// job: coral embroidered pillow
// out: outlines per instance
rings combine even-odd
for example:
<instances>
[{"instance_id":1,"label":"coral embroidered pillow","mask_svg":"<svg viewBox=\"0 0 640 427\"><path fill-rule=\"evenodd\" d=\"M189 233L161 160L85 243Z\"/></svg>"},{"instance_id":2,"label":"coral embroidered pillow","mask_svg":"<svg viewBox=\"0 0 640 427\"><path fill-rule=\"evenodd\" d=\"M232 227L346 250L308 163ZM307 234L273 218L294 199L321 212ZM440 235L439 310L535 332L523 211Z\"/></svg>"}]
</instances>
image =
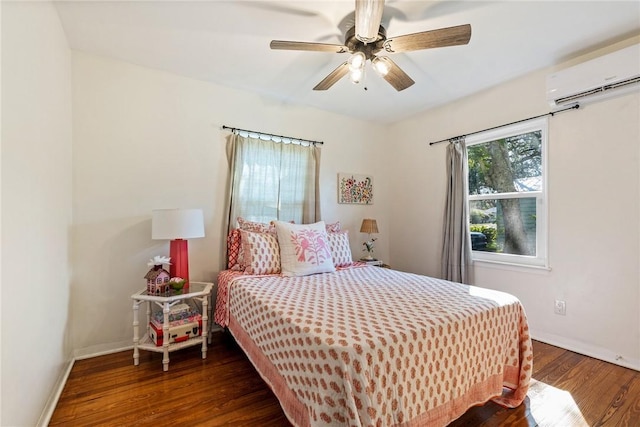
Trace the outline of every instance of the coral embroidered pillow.
<instances>
[{"instance_id":1,"label":"coral embroidered pillow","mask_svg":"<svg viewBox=\"0 0 640 427\"><path fill-rule=\"evenodd\" d=\"M228 269L236 270L240 270L241 266L239 256L241 253L241 237L239 229L234 229L229 232L227 239L227 247Z\"/></svg>"},{"instance_id":2,"label":"coral embroidered pillow","mask_svg":"<svg viewBox=\"0 0 640 427\"><path fill-rule=\"evenodd\" d=\"M245 219L241 217L237 217L237 221L240 229L252 232L261 233L270 233L275 234L276 232L273 224L273 220L271 224L250 221Z\"/></svg>"},{"instance_id":3,"label":"coral embroidered pillow","mask_svg":"<svg viewBox=\"0 0 640 427\"><path fill-rule=\"evenodd\" d=\"M246 220L241 217L237 217L238 226L240 230L243 230L258 233L272 233L275 237L276 233L275 226L273 220L270 224ZM234 270L245 271L244 251L240 250L237 259L235 267L228 267ZM240 244L240 235L238 232L238 244Z\"/></svg>"},{"instance_id":4,"label":"coral embroidered pillow","mask_svg":"<svg viewBox=\"0 0 640 427\"><path fill-rule=\"evenodd\" d=\"M294 224L277 221L275 223L280 248L282 276L301 276L319 273L335 271L324 221L306 225Z\"/></svg>"},{"instance_id":5,"label":"coral embroidered pillow","mask_svg":"<svg viewBox=\"0 0 640 427\"><path fill-rule=\"evenodd\" d=\"M246 274L254 274L258 275L267 274L276 274L280 273L280 252L277 238L274 234L268 233L258 233L240 230L241 238L241 242L245 268L244 270Z\"/></svg>"},{"instance_id":6,"label":"coral embroidered pillow","mask_svg":"<svg viewBox=\"0 0 640 427\"><path fill-rule=\"evenodd\" d=\"M341 225L340 221L338 221L334 223L326 223L326 231L329 233L336 233L341 231Z\"/></svg>"},{"instance_id":7,"label":"coral embroidered pillow","mask_svg":"<svg viewBox=\"0 0 640 427\"><path fill-rule=\"evenodd\" d=\"M353 262L351 250L349 243L348 231L337 232L328 233L328 240L333 260L335 267L343 267L351 265Z\"/></svg>"}]
</instances>

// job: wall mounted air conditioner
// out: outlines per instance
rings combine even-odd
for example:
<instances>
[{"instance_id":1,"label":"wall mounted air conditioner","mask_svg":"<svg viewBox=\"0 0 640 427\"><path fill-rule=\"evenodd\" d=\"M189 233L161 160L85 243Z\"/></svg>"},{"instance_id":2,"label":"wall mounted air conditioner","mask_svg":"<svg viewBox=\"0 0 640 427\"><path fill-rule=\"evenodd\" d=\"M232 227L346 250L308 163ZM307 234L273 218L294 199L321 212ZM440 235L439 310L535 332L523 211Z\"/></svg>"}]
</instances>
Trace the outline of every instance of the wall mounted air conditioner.
<instances>
[{"instance_id":1,"label":"wall mounted air conditioner","mask_svg":"<svg viewBox=\"0 0 640 427\"><path fill-rule=\"evenodd\" d=\"M576 104L596 101L624 94L634 90L640 90L640 44L636 44L551 74L547 76L547 99L552 108L560 108Z\"/></svg>"}]
</instances>

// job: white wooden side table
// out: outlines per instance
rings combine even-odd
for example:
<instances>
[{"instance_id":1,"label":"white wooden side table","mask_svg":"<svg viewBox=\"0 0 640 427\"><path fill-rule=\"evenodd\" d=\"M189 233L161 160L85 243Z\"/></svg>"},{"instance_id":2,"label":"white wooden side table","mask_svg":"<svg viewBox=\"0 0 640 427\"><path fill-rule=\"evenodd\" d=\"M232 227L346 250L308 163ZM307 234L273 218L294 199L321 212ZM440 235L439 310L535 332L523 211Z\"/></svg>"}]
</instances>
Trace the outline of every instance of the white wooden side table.
<instances>
[{"instance_id":1,"label":"white wooden side table","mask_svg":"<svg viewBox=\"0 0 640 427\"><path fill-rule=\"evenodd\" d=\"M381 260L374 260L360 259L360 262L364 262L368 265L376 266L386 268L392 268L387 264L386 264Z\"/></svg>"},{"instance_id":2,"label":"white wooden side table","mask_svg":"<svg viewBox=\"0 0 640 427\"><path fill-rule=\"evenodd\" d=\"M146 288L132 295L133 303L133 323L134 365L139 365L139 350L143 350L163 353L163 371L168 371L169 361L169 352L196 345L202 345L202 358L205 359L207 355L207 344L209 336L208 322L211 312L211 293L214 283L206 282L190 282L188 292L166 296L148 295ZM169 334L169 314L173 306L187 300L198 301L201 305L202 324L201 335L190 338L186 341L170 343ZM152 340L149 332L152 309L154 305L163 310L163 346L157 346ZM139 306L146 301L146 332L141 338L139 332Z\"/></svg>"}]
</instances>

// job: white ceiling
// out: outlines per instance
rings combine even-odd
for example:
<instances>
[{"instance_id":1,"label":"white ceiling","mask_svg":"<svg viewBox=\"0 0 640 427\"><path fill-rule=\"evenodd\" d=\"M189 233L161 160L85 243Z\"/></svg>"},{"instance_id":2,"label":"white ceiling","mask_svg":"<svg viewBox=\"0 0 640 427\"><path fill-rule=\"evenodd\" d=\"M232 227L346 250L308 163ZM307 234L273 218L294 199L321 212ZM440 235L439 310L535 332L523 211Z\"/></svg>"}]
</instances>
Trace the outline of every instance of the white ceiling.
<instances>
[{"instance_id":1,"label":"white ceiling","mask_svg":"<svg viewBox=\"0 0 640 427\"><path fill-rule=\"evenodd\" d=\"M362 119L389 123L499 84L528 72L555 64L579 54L640 33L640 1L417 1L387 0L383 22L389 37L469 23L472 27L471 42L467 45L395 54L391 57L417 84L399 93L373 72L368 73L364 84L356 85L344 78L327 91L312 91L314 86L347 58L347 54L270 50L269 43L272 39L332 43L343 43L346 30L353 24L354 0L320 1L181 1L69 1L55 3L71 47L77 49L230 87L251 91L286 104L310 106Z\"/></svg>"}]
</instances>

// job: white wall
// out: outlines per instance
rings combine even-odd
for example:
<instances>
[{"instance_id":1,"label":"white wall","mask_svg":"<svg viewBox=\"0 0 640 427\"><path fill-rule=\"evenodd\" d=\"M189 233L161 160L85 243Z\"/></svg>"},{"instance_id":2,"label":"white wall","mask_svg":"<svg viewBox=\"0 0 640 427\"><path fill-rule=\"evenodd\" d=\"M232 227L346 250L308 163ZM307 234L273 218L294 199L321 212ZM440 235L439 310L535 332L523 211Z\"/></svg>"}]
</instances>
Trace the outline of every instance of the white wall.
<instances>
[{"instance_id":1,"label":"white wall","mask_svg":"<svg viewBox=\"0 0 640 427\"><path fill-rule=\"evenodd\" d=\"M636 93L588 105L580 110L563 113L549 119L549 255L551 271L497 267L475 263L475 284L509 292L520 298L526 308L534 338L611 361L620 356L616 363L640 369L640 227L640 159L640 94ZM439 277L445 181L445 144L429 146L430 142L476 131L547 112L549 108L545 100L545 76L551 70L542 70L441 108L431 110L394 126L392 130L404 136L396 148L393 169L400 172L392 182L397 198L390 212L391 236L390 250L397 268ZM566 300L567 316L554 315L554 299ZM633 40L608 48L614 51Z\"/></svg>"},{"instance_id":2,"label":"white wall","mask_svg":"<svg viewBox=\"0 0 640 427\"><path fill-rule=\"evenodd\" d=\"M54 6L47 2L2 2L2 155L1 159L2 235L2 336L2 412L0 426L31 426L35 425L71 355L71 348L67 335L69 300L69 236L72 217L71 194L71 55Z\"/></svg>"},{"instance_id":3,"label":"white wall","mask_svg":"<svg viewBox=\"0 0 640 427\"><path fill-rule=\"evenodd\" d=\"M270 102L256 95L83 53L73 52L73 97L74 119L73 168L74 214L73 243L74 249L71 303L74 347L78 356L131 344L132 333L131 294L143 287L147 260L155 255L168 254L168 242L151 240L151 210L155 208L184 207L204 208L206 237L189 241L191 279L213 281L222 264L224 200L227 171L225 140L229 133L220 129L224 125L323 141L321 170L323 218L328 221L340 220L350 231L354 256L361 256L360 245L364 236L357 232L363 217L377 217L381 231L377 254L388 256L386 180L375 180L385 172L382 130L374 125L319 111ZM374 176L376 200L372 206L337 205L337 172L367 173Z\"/></svg>"}]
</instances>

